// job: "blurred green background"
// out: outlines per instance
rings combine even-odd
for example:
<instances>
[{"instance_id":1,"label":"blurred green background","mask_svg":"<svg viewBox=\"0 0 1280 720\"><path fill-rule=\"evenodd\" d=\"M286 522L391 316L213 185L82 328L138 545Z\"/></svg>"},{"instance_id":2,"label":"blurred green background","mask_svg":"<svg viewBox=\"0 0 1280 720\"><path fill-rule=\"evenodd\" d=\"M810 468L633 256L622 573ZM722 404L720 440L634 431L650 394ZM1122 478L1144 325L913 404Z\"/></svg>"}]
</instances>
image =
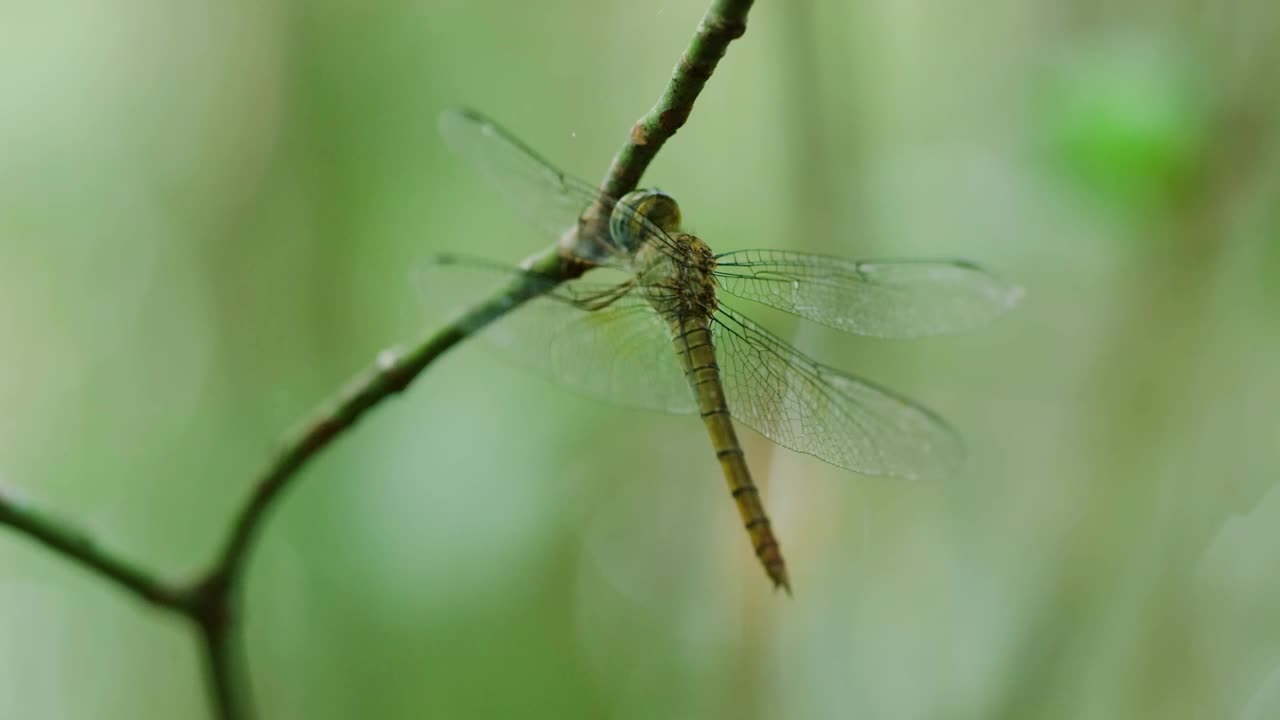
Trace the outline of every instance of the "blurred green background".
<instances>
[{"instance_id":1,"label":"blurred green background","mask_svg":"<svg viewBox=\"0 0 1280 720\"><path fill-rule=\"evenodd\" d=\"M1274 488L1280 460L1280 4L1273 2L791 0L760 3L683 128L645 177L681 199L688 224L718 250L773 246L849 255L967 257L1028 288L1022 307L981 333L912 342L856 340L801 326L793 339L816 356L914 396L942 413L965 435L970 459L960 475L938 486L861 478L745 435L793 573L795 598L772 593L751 553L697 420L623 410L580 399L471 345L460 347L316 462L270 520L248 575L246 651L262 718L1280 718L1280 492ZM108 546L177 581L203 568L277 438L385 347L430 329L410 277L421 258L448 249L514 262L550 241L524 226L437 138L434 119L445 106L470 105L490 114L572 173L597 181L634 120L654 102L705 7L705 1L538 3L128 0L6 1L0 16L0 489L81 523ZM0 718L207 718L200 664L189 629L7 530L0 532Z\"/></svg>"}]
</instances>

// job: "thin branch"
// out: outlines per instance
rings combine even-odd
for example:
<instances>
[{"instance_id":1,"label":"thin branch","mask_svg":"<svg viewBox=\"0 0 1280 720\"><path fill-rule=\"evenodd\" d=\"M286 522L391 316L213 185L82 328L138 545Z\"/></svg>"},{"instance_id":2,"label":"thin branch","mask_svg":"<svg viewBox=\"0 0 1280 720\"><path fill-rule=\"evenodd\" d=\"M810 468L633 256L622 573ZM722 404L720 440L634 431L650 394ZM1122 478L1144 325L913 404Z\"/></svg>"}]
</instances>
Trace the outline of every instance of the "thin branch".
<instances>
[{"instance_id":1,"label":"thin branch","mask_svg":"<svg viewBox=\"0 0 1280 720\"><path fill-rule=\"evenodd\" d=\"M239 515L217 564L209 576L227 575L234 587L245 557L268 510L282 494L298 471L383 400L404 390L436 358L489 323L551 286L544 282L531 282L525 277L404 353L384 352L376 364L347 385L334 402L284 442L282 449L260 476L249 499ZM751 0L713 0L659 100L633 128L628 139L613 160L600 189L616 198L633 189L660 148L686 121L694 103L731 42L744 34ZM551 247L526 260L522 267L557 282L579 276L585 268Z\"/></svg>"},{"instance_id":2,"label":"thin branch","mask_svg":"<svg viewBox=\"0 0 1280 720\"><path fill-rule=\"evenodd\" d=\"M186 588L171 588L128 562L98 548L87 536L33 509L0 499L0 524L8 525L122 586L149 603L183 615L196 623L202 643L210 692L217 716L223 720L244 720L252 715L238 655L238 590L246 560L265 519L303 467L384 400L405 390L437 357L519 305L547 291L554 283L580 276L587 267L554 246L529 258L522 266L530 272L515 278L510 286L404 352L384 351L375 364L346 386L326 408L285 440L280 451L261 472L247 501L237 517L213 566L196 582ZM628 141L615 156L600 189L615 198L632 190L665 141L685 123L696 99L731 41L743 35L750 0L714 0L657 103L633 128ZM584 210L582 224L604 221L602 204Z\"/></svg>"},{"instance_id":3,"label":"thin branch","mask_svg":"<svg viewBox=\"0 0 1280 720\"><path fill-rule=\"evenodd\" d=\"M673 70L672 77L658 101L633 127L628 140L614 158L601 187L604 194L617 198L634 189L650 163L667 140L684 125L698 96L711 76L730 43L745 34L747 15L753 0L715 0L704 15L688 47Z\"/></svg>"},{"instance_id":4,"label":"thin branch","mask_svg":"<svg viewBox=\"0 0 1280 720\"><path fill-rule=\"evenodd\" d=\"M237 582L250 547L260 528L264 516L287 488L290 480L301 468L382 401L403 391L431 362L458 343L524 302L553 286L540 278L558 281L569 277L558 253L553 248L531 257L522 265L529 273L516 276L510 286L419 343L407 352L388 350L380 354L376 363L347 385L333 402L284 442L280 452L262 472L247 503L240 512L217 563L209 573L209 577L226 576L232 586Z\"/></svg>"},{"instance_id":5,"label":"thin branch","mask_svg":"<svg viewBox=\"0 0 1280 720\"><path fill-rule=\"evenodd\" d=\"M236 659L231 644L236 641L237 634L218 630L215 626L200 624L199 630L204 649L205 672L212 703L217 717L223 720L246 720L251 716L248 707L248 694L234 680L244 673Z\"/></svg>"},{"instance_id":6,"label":"thin branch","mask_svg":"<svg viewBox=\"0 0 1280 720\"><path fill-rule=\"evenodd\" d=\"M516 278L510 286L404 353L384 352L375 364L350 383L329 406L284 442L282 450L262 472L246 505L240 513L217 561L201 586L203 603L219 616L220 622L202 624L215 699L222 701L224 690L233 687L226 676L235 670L227 655L227 638L236 628L229 611L248 553L265 517L303 467L384 400L405 390L435 359L488 324L552 286L527 274ZM713 0L657 104L633 127L629 139L614 158L600 190L616 198L633 189L662 145L686 122L694 103L731 41L743 35L751 0ZM553 246L526 260L522 267L557 283L581 275L586 267ZM602 206L597 204L584 212L583 223L600 222Z\"/></svg>"},{"instance_id":7,"label":"thin branch","mask_svg":"<svg viewBox=\"0 0 1280 720\"><path fill-rule=\"evenodd\" d=\"M192 589L192 618L196 623L203 650L207 688L216 716L222 720L249 720L253 715L246 679L247 674L240 657L240 636L235 631L238 597L229 576L214 574Z\"/></svg>"},{"instance_id":8,"label":"thin branch","mask_svg":"<svg viewBox=\"0 0 1280 720\"><path fill-rule=\"evenodd\" d=\"M134 564L100 547L90 536L42 511L23 503L0 497L0 524L9 526L73 561L94 571L151 604L180 612L186 612L187 600L185 593L161 581Z\"/></svg>"}]
</instances>

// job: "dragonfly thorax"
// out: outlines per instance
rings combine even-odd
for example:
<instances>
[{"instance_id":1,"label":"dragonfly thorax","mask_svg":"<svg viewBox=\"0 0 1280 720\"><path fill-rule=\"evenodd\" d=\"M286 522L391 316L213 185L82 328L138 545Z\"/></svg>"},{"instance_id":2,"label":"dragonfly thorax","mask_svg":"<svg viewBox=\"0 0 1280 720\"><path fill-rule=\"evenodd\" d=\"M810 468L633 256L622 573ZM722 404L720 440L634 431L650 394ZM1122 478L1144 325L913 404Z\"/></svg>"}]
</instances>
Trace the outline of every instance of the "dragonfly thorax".
<instances>
[{"instance_id":1,"label":"dragonfly thorax","mask_svg":"<svg viewBox=\"0 0 1280 720\"><path fill-rule=\"evenodd\" d=\"M677 202L670 195L654 189L643 189L629 192L616 204L610 218L610 231L615 242L632 255L637 278L650 301L658 311L669 319L687 317L691 315L710 315L716 308L714 271L716 260L709 247L697 237L680 231L681 215Z\"/></svg>"},{"instance_id":2,"label":"dragonfly thorax","mask_svg":"<svg viewBox=\"0 0 1280 720\"><path fill-rule=\"evenodd\" d=\"M663 237L661 242L651 240L641 247L636 257L638 268L637 276L648 298L658 312L669 320L697 316L709 317L717 308L715 270L716 258L705 242L695 236L683 232Z\"/></svg>"}]
</instances>

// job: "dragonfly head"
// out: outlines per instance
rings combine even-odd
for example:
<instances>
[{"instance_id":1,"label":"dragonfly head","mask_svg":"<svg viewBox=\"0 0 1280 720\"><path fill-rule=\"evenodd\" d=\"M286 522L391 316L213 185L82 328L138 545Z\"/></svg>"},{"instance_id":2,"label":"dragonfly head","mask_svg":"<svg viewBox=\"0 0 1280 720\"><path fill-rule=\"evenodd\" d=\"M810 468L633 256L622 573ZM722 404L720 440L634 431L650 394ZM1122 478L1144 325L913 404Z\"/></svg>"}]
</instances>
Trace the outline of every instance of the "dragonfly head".
<instances>
[{"instance_id":1,"label":"dragonfly head","mask_svg":"<svg viewBox=\"0 0 1280 720\"><path fill-rule=\"evenodd\" d=\"M673 197L656 189L642 189L633 191L623 196L614 209L610 218L610 232L614 240L630 251L637 251L645 238L638 217L642 217L668 234L673 235L679 232L681 217L679 206Z\"/></svg>"}]
</instances>

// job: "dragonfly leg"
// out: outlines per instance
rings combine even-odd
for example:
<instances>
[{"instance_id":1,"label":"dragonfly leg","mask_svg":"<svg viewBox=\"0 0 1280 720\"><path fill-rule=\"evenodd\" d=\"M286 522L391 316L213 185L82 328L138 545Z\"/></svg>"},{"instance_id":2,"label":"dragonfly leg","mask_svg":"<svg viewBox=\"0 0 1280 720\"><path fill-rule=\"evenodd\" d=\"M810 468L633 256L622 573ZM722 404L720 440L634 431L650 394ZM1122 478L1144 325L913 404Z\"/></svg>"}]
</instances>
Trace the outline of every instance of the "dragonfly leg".
<instances>
[{"instance_id":1,"label":"dragonfly leg","mask_svg":"<svg viewBox=\"0 0 1280 720\"><path fill-rule=\"evenodd\" d=\"M634 278L605 290L575 299L575 304L586 311L597 311L605 308L623 297L635 286L636 282Z\"/></svg>"}]
</instances>

